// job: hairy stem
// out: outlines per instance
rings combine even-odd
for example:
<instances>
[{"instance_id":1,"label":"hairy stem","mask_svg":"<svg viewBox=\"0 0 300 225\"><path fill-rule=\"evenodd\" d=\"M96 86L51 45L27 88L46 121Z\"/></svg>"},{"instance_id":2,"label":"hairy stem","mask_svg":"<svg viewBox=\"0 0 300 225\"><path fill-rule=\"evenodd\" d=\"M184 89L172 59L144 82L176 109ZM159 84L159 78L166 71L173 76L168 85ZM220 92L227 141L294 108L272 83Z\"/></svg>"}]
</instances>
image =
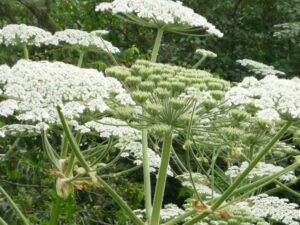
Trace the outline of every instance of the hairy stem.
<instances>
[{"instance_id":1,"label":"hairy stem","mask_svg":"<svg viewBox=\"0 0 300 225\"><path fill-rule=\"evenodd\" d=\"M52 203L51 213L51 217L50 220L49 225L57 225L58 223L59 216L60 212L60 204L59 200L54 200Z\"/></svg>"},{"instance_id":2,"label":"hairy stem","mask_svg":"<svg viewBox=\"0 0 300 225\"><path fill-rule=\"evenodd\" d=\"M28 220L21 211L11 198L8 194L2 187L1 185L0 187L0 191L7 200L8 201L10 206L15 210L17 214L23 222L26 225L30 225L30 222Z\"/></svg>"},{"instance_id":3,"label":"hairy stem","mask_svg":"<svg viewBox=\"0 0 300 225\"><path fill-rule=\"evenodd\" d=\"M167 172L171 153L172 141L172 131L170 131L165 137L163 145L161 160L160 168L159 171L157 181L154 198L152 216L150 225L159 225L160 223L160 213L162 205L165 188L166 181L167 177Z\"/></svg>"},{"instance_id":4,"label":"hairy stem","mask_svg":"<svg viewBox=\"0 0 300 225\"><path fill-rule=\"evenodd\" d=\"M78 160L84 168L87 171L85 172L90 172L90 168L83 155L82 152L81 152L76 140L72 134L72 133L66 120L64 116L59 107L57 107L57 109L62 125L67 138L69 138L68 139L70 146L72 149Z\"/></svg>"}]
</instances>

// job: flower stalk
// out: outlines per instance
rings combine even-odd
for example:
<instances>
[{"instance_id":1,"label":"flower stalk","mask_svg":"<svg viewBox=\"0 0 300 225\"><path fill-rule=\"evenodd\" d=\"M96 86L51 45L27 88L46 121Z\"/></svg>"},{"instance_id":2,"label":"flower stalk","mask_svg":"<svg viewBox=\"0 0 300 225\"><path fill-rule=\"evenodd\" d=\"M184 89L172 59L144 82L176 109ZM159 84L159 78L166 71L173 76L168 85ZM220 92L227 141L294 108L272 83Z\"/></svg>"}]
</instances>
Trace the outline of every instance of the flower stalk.
<instances>
[{"instance_id":1,"label":"flower stalk","mask_svg":"<svg viewBox=\"0 0 300 225\"><path fill-rule=\"evenodd\" d=\"M151 184L150 169L149 164L148 145L147 129L143 129L142 132L142 139L143 159L143 165L144 183L145 203L146 215L147 221L150 221L151 220L152 210L152 203Z\"/></svg>"},{"instance_id":2,"label":"flower stalk","mask_svg":"<svg viewBox=\"0 0 300 225\"><path fill-rule=\"evenodd\" d=\"M78 67L82 67L84 57L85 53L85 51L83 50L79 50L79 57L77 65Z\"/></svg>"},{"instance_id":3,"label":"flower stalk","mask_svg":"<svg viewBox=\"0 0 300 225\"><path fill-rule=\"evenodd\" d=\"M23 44L23 49L24 59L28 60L29 58L29 52L28 48L26 44Z\"/></svg>"},{"instance_id":4,"label":"flower stalk","mask_svg":"<svg viewBox=\"0 0 300 225\"><path fill-rule=\"evenodd\" d=\"M92 181L94 177L99 182L102 187L115 201L127 214L135 224L140 225L144 225L143 221L137 217L133 211L123 199L116 193L114 189L99 176L93 172L92 173L88 163L85 159L81 152L78 144L70 129L64 116L59 107L57 107L57 110L62 124L70 145L76 156L76 157L81 164L83 166L87 173L89 173L92 179Z\"/></svg>"},{"instance_id":5,"label":"flower stalk","mask_svg":"<svg viewBox=\"0 0 300 225\"><path fill-rule=\"evenodd\" d=\"M205 55L203 55L199 61L192 67L192 69L196 69L206 60L207 56Z\"/></svg>"},{"instance_id":6,"label":"flower stalk","mask_svg":"<svg viewBox=\"0 0 300 225\"><path fill-rule=\"evenodd\" d=\"M165 188L166 181L167 177L167 172L170 159L172 144L173 135L171 130L169 133L167 133L164 139L163 147L162 151L161 162L158 175L157 181L154 198L153 204L153 208L151 220L151 225L159 225L160 223L160 213L162 205Z\"/></svg>"},{"instance_id":7,"label":"flower stalk","mask_svg":"<svg viewBox=\"0 0 300 225\"><path fill-rule=\"evenodd\" d=\"M152 51L151 58L151 62L156 62L157 60L158 55L162 39L164 30L160 28L159 29L158 27L157 32L155 43Z\"/></svg>"},{"instance_id":8,"label":"flower stalk","mask_svg":"<svg viewBox=\"0 0 300 225\"><path fill-rule=\"evenodd\" d=\"M8 225L4 220L0 217L0 225Z\"/></svg>"}]
</instances>

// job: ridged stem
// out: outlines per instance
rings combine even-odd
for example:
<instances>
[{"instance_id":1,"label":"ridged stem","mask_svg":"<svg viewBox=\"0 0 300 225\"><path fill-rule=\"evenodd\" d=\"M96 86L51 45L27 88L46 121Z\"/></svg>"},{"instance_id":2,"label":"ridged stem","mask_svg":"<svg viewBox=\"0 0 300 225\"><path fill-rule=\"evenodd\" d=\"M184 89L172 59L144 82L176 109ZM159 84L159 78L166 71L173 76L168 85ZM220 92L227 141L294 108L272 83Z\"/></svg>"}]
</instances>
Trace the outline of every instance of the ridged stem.
<instances>
[{"instance_id":1,"label":"ridged stem","mask_svg":"<svg viewBox=\"0 0 300 225\"><path fill-rule=\"evenodd\" d=\"M55 200L54 202L53 200L51 211L51 216L50 220L49 225L57 225L58 223L59 216L60 212L60 204L59 200Z\"/></svg>"},{"instance_id":2,"label":"ridged stem","mask_svg":"<svg viewBox=\"0 0 300 225\"><path fill-rule=\"evenodd\" d=\"M153 209L152 214L151 221L150 225L159 225L160 223L160 213L162 205L165 188L166 181L167 177L167 172L170 159L172 143L172 131L171 131L165 136L164 140L161 158L161 162L158 175L157 181L154 198L153 205Z\"/></svg>"}]
</instances>

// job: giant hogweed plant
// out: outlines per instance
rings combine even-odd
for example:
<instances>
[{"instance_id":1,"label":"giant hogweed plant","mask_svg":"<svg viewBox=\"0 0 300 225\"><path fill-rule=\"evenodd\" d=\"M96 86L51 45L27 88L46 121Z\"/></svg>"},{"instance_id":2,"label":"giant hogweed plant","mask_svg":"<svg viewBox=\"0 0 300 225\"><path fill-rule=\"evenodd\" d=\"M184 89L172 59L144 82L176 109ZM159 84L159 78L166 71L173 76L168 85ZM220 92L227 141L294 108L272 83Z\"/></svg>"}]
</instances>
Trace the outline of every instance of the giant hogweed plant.
<instances>
[{"instance_id":1,"label":"giant hogweed plant","mask_svg":"<svg viewBox=\"0 0 300 225\"><path fill-rule=\"evenodd\" d=\"M200 29L219 37L223 34L204 18L178 2L168 1L116 0L111 3L101 3L96 10L110 10L122 19L158 30L150 62L139 60L130 68L119 66L108 68L104 75L96 70L84 69L62 63L36 62L21 60L13 67L1 66L2 99L0 110L1 116L14 119L16 124L8 124L1 128L1 137L23 132L35 134L41 132L43 148L52 166L51 175L57 178L55 188L60 198L65 199L73 195L76 189L97 188L105 190L126 213L131 222L135 224L167 225L178 224L269 224L275 221L287 224L299 224L299 211L295 205L264 195L257 195L265 192L274 193L278 190L263 189L266 185L274 183L295 196L300 195L289 187L297 179L293 172L300 166L299 157L295 155L295 162L284 168L273 164L298 153L283 141L287 132L298 128L299 108L299 80L278 79L274 76L268 76L262 80L247 78L241 83L231 89L228 82L215 78L209 72L156 63L163 32L171 32L197 36ZM24 26L21 33L17 28L9 33L2 28L0 35L2 42L12 40L23 47L25 59L29 57L26 43L67 44L79 52L78 66L82 65L84 54L92 49L99 48L107 52L115 62L112 53L118 53L117 49L94 33L72 30L67 30L53 35L46 33L39 37L39 30ZM140 210L133 210L107 181L105 172L122 157L133 158L135 166L117 174L124 175L143 167L145 208ZM184 209L172 204L163 206L166 182L168 175L177 177L192 193L191 198L187 199ZM2 187L1 192L25 224L31 224ZM63 129L61 147L51 144L51 136L53 129ZM81 144L82 138L89 135L100 136L101 143L90 143L82 149ZM53 202L50 224L59 224L59 209ZM278 206L271 204L275 200L290 210L278 218ZM119 149L119 154L107 163L106 156L115 148ZM151 189L150 173L157 173L155 189ZM222 160L226 166L226 172L217 164L218 160ZM207 56L202 52L202 58L194 67L198 67ZM259 213L266 205L270 211L263 213ZM2 218L1 224L6 224Z\"/></svg>"}]
</instances>

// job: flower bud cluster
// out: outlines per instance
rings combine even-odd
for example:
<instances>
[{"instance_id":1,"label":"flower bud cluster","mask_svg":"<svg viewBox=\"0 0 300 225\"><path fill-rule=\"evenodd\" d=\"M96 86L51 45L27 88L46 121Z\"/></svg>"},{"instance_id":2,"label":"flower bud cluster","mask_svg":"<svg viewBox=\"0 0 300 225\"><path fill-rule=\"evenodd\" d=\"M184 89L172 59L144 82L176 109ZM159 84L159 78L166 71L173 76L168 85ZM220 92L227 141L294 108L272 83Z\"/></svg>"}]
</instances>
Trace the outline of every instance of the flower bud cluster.
<instances>
[{"instance_id":1,"label":"flower bud cluster","mask_svg":"<svg viewBox=\"0 0 300 225\"><path fill-rule=\"evenodd\" d=\"M161 135L166 132L177 123L187 125L191 118L191 106L195 101L198 105L202 104L209 109L216 107L218 101L222 100L225 93L229 86L227 82L219 79L213 78L211 74L205 71L184 68L167 64L155 63L139 60L130 68L119 66L106 69L106 75L112 77L116 78L122 82L127 90L131 93L131 97L137 104L141 106L148 117L155 125L152 130L156 133Z\"/></svg>"}]
</instances>

